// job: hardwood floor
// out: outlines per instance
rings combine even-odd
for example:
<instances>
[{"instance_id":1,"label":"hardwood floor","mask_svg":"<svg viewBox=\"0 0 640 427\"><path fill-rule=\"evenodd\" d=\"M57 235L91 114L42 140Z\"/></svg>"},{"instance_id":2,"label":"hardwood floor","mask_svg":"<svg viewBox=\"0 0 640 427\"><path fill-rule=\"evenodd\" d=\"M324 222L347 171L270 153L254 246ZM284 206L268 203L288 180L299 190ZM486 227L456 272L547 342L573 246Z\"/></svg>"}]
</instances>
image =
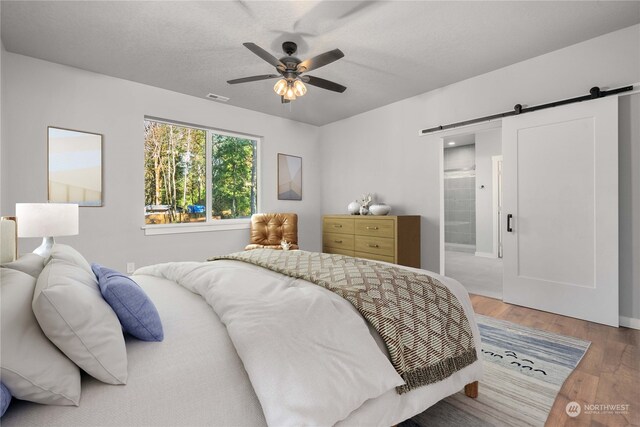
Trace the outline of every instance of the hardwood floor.
<instances>
[{"instance_id":1,"label":"hardwood floor","mask_svg":"<svg viewBox=\"0 0 640 427\"><path fill-rule=\"evenodd\" d=\"M591 341L591 346L575 370L565 382L557 398L545 426L640 426L640 331L627 328L614 328L589 322L504 303L498 300L477 295L470 295L476 313L485 315L531 327ZM629 405L629 410L627 414L585 413L584 405ZM582 413L574 418L569 417L565 411L566 405L572 401L582 404Z\"/></svg>"}]
</instances>

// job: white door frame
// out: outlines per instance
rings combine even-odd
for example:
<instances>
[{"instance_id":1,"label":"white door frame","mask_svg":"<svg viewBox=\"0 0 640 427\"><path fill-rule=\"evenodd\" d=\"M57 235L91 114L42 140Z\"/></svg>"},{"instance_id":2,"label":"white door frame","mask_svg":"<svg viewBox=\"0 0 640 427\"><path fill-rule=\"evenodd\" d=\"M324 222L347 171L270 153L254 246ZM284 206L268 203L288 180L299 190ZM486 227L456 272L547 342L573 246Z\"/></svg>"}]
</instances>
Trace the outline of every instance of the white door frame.
<instances>
[{"instance_id":1,"label":"white door frame","mask_svg":"<svg viewBox=\"0 0 640 427\"><path fill-rule=\"evenodd\" d=\"M439 185L440 189L440 212L439 231L440 239L439 243L440 249L440 274L445 276L445 228L444 205L444 156L445 138L472 134L487 130L501 128L502 124L502 120L498 119L478 124L456 128L449 130L438 132L440 137L439 142L439 177L440 181Z\"/></svg>"},{"instance_id":2,"label":"white door frame","mask_svg":"<svg viewBox=\"0 0 640 427\"><path fill-rule=\"evenodd\" d=\"M498 165L503 159L503 155L492 156L492 183L493 195L492 193L493 200L492 204L493 208L493 254L494 258L499 258L499 252L500 240L499 238L501 230L501 221L498 212L500 205L500 193L501 187L498 185L499 181L499 176Z\"/></svg>"}]
</instances>

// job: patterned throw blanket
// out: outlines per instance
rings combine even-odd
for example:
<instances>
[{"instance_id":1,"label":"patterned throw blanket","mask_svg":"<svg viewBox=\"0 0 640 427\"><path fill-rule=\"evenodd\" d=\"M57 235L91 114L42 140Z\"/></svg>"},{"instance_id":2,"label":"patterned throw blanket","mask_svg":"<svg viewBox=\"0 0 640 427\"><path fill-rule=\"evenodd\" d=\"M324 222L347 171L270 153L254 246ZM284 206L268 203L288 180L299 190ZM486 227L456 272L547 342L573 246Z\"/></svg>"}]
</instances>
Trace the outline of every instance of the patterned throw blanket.
<instances>
[{"instance_id":1,"label":"patterned throw blanket","mask_svg":"<svg viewBox=\"0 0 640 427\"><path fill-rule=\"evenodd\" d=\"M251 263L291 277L306 280L332 291L350 302L381 336L390 354L392 364L406 384L396 389L400 394L421 386L440 381L477 360L477 356L470 324L460 303L447 287L429 275L347 256L301 251L284 251L265 249L258 249L210 258L209 261L228 259Z\"/></svg>"}]
</instances>

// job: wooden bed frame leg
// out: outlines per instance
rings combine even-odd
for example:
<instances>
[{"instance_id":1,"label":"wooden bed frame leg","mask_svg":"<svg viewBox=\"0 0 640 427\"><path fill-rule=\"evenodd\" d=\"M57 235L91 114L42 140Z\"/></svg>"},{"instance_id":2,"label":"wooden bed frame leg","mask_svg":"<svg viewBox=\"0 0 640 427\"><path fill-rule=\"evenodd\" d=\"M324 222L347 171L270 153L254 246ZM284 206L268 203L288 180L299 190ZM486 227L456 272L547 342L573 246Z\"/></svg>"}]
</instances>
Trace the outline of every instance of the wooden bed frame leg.
<instances>
[{"instance_id":1,"label":"wooden bed frame leg","mask_svg":"<svg viewBox=\"0 0 640 427\"><path fill-rule=\"evenodd\" d=\"M465 395L471 398L478 398L479 383L480 382L476 381L465 385L464 391Z\"/></svg>"}]
</instances>

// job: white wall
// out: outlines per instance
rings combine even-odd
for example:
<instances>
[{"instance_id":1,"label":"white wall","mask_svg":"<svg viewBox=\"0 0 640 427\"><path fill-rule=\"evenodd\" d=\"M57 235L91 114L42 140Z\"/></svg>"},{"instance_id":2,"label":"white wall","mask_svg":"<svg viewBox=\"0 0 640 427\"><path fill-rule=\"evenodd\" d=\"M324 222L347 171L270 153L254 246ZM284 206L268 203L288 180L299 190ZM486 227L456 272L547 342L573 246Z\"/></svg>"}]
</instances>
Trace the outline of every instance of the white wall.
<instances>
[{"instance_id":1,"label":"white wall","mask_svg":"<svg viewBox=\"0 0 640 427\"><path fill-rule=\"evenodd\" d=\"M476 160L476 253L487 256L494 253L494 236L497 232L494 222L493 213L494 213L493 186L493 164L492 157L502 153L501 129L494 129L477 133L475 153ZM479 188L484 185L484 188Z\"/></svg>"},{"instance_id":2,"label":"white wall","mask_svg":"<svg viewBox=\"0 0 640 427\"><path fill-rule=\"evenodd\" d=\"M143 120L145 115L263 136L260 152L260 198L262 211L298 212L299 216L299 238L302 249L321 250L320 216L321 212L319 147L317 127L152 87L10 53L3 55L3 80L7 82L2 93L3 123L3 171L8 178L3 184L1 214L13 214L15 202L45 202L47 198L47 163L46 132L49 125L104 134L103 149L104 207L80 207L80 235L56 239L76 246L89 260L123 270L128 262L135 262L139 266L156 262L184 260L202 260L210 256L243 249L249 238L249 229L239 230L154 236L145 236L141 227L144 222L143 161ZM303 201L278 201L276 191L277 156L279 152L303 157ZM39 244L35 239L21 239L19 250L27 253Z\"/></svg>"},{"instance_id":3,"label":"white wall","mask_svg":"<svg viewBox=\"0 0 640 427\"><path fill-rule=\"evenodd\" d=\"M323 174L323 209L325 213L344 212L346 204L363 191L378 192L393 208L393 213L422 215L422 268L439 271L439 241L440 201L439 165L441 133L418 137L420 129L510 110L518 103L533 105L584 94L592 87L613 88L640 82L640 24L572 46L386 106L321 127ZM636 268L632 273L621 275L620 294L622 316L640 318L640 307L633 300L637 301L640 290L640 274ZM621 215L636 229L640 228L640 213L623 203ZM621 252L621 270L629 269L632 264L638 265L638 253ZM637 109L631 110L621 100L621 116L637 122ZM620 168L621 189L629 189L632 177L628 170ZM640 141L637 130L632 132L630 145L637 151ZM638 187L633 183L634 204L637 210ZM626 241L629 230L621 230L621 241ZM638 161L631 168L637 181Z\"/></svg>"}]
</instances>

